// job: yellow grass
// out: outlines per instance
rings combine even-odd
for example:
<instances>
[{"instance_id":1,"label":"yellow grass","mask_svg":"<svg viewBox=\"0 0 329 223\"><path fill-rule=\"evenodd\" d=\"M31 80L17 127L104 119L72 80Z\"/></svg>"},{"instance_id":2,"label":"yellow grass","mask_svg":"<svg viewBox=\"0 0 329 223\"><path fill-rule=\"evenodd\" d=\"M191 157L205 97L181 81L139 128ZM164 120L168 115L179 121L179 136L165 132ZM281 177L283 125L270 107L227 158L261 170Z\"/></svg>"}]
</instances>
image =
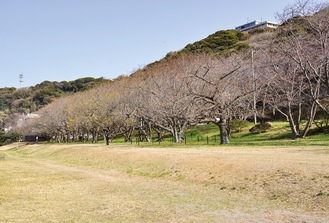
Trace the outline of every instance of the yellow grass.
<instances>
[{"instance_id":1,"label":"yellow grass","mask_svg":"<svg viewBox=\"0 0 329 223\"><path fill-rule=\"evenodd\" d=\"M183 149L179 148L142 148L128 145L116 144L108 146L98 145L20 145L18 150L14 144L0 148L0 156L4 156L5 160L0 160L0 222L329 222L329 147L270 147L244 148L220 147Z\"/></svg>"}]
</instances>

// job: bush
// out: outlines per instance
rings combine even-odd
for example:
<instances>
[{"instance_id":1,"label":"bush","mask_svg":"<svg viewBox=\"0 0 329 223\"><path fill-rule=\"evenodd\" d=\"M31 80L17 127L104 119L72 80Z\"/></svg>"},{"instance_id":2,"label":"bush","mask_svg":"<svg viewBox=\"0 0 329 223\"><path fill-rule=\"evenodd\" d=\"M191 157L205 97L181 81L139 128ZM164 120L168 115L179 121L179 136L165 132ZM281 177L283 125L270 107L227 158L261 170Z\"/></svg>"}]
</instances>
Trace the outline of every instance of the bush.
<instances>
[{"instance_id":1,"label":"bush","mask_svg":"<svg viewBox=\"0 0 329 223\"><path fill-rule=\"evenodd\" d=\"M200 52L207 53L211 53L227 55L229 53L227 52L243 50L250 47L248 43L244 42L249 38L249 35L245 33L235 30L222 30L210 35L206 38L191 44L189 44L181 51L184 52L190 52L195 53Z\"/></svg>"},{"instance_id":2,"label":"bush","mask_svg":"<svg viewBox=\"0 0 329 223\"><path fill-rule=\"evenodd\" d=\"M17 141L18 138L19 140L19 135L15 133L13 133L5 134L3 130L1 130L0 133L0 146L1 146L12 143L16 141Z\"/></svg>"},{"instance_id":3,"label":"bush","mask_svg":"<svg viewBox=\"0 0 329 223\"><path fill-rule=\"evenodd\" d=\"M235 44L234 45L234 49L238 50L238 51L243 49L247 49L251 47L250 46L248 42L239 42Z\"/></svg>"},{"instance_id":4,"label":"bush","mask_svg":"<svg viewBox=\"0 0 329 223\"><path fill-rule=\"evenodd\" d=\"M270 123L266 122L263 123L261 123L254 126L250 129L249 128L249 132L254 133L263 133L265 132L273 126Z\"/></svg>"}]
</instances>

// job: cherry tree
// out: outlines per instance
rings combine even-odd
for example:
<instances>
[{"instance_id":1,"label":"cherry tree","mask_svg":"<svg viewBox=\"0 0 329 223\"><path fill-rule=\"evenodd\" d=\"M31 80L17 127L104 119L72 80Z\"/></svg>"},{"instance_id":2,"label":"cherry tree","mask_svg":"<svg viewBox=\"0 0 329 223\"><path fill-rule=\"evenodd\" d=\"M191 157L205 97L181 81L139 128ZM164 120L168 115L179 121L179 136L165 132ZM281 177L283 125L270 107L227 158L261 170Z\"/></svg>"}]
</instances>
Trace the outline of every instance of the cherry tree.
<instances>
[{"instance_id":1,"label":"cherry tree","mask_svg":"<svg viewBox=\"0 0 329 223\"><path fill-rule=\"evenodd\" d=\"M190 93L199 104L202 104L202 110L199 114L199 122L212 122L219 126L220 134L221 144L229 144L229 121L234 117L249 116L251 109L248 97L250 97L252 92L252 80L249 74L248 69L242 61L245 61L242 53L241 55L233 55L226 57L217 57L206 55L198 56L197 62L195 63L196 67L190 72L189 89Z\"/></svg>"},{"instance_id":2,"label":"cherry tree","mask_svg":"<svg viewBox=\"0 0 329 223\"><path fill-rule=\"evenodd\" d=\"M275 77L272 84L272 101L277 101L275 108L287 117L291 128L293 138L305 137L313 122L318 106L327 112L329 111L322 102L324 99L328 98L328 83L329 71L328 66L329 58L328 46L329 24L328 4L321 4L306 0L296 1L294 5L287 6L282 13L277 16L282 20L283 24L278 30L277 35L271 47L271 51L273 62L273 69ZM303 129L300 129L302 118L307 120ZM304 112L305 117L301 117Z\"/></svg>"},{"instance_id":3,"label":"cherry tree","mask_svg":"<svg viewBox=\"0 0 329 223\"><path fill-rule=\"evenodd\" d=\"M187 57L182 56L182 57L172 60L161 62L145 69L142 74L143 78L140 83L142 91L143 99L140 104L141 107L138 112L143 119L151 122L153 126L167 131L171 133L174 142L183 142L185 131L190 124L195 122L194 120L196 116L197 110L196 102L193 98L188 89L188 81L190 68L193 66L193 62L190 57L186 56Z\"/></svg>"}]
</instances>

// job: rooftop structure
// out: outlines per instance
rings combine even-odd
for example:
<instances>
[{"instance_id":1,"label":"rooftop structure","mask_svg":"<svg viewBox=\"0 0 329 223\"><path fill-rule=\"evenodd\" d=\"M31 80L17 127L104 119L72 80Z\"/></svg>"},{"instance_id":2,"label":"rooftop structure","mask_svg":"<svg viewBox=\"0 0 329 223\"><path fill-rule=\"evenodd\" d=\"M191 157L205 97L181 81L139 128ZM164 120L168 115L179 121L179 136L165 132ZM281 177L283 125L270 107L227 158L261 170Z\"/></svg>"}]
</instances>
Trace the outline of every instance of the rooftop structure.
<instances>
[{"instance_id":1,"label":"rooftop structure","mask_svg":"<svg viewBox=\"0 0 329 223\"><path fill-rule=\"evenodd\" d=\"M255 20L255 21L247 23L243 25L237 27L234 29L241 31L249 31L253 29L260 28L276 28L280 25L278 23L267 21L263 21Z\"/></svg>"}]
</instances>

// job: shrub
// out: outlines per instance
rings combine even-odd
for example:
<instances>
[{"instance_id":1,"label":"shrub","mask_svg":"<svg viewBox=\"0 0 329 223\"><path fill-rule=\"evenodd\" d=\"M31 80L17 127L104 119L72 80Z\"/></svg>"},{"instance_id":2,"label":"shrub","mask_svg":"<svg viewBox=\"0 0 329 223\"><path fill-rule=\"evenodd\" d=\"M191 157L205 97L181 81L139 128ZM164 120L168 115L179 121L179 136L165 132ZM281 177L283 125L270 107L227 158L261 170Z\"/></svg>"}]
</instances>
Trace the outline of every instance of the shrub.
<instances>
[{"instance_id":1,"label":"shrub","mask_svg":"<svg viewBox=\"0 0 329 223\"><path fill-rule=\"evenodd\" d=\"M267 131L267 130L271 128L272 125L270 123L266 122L262 123L261 123L254 126L250 129L249 128L249 132L254 133L263 133Z\"/></svg>"}]
</instances>

